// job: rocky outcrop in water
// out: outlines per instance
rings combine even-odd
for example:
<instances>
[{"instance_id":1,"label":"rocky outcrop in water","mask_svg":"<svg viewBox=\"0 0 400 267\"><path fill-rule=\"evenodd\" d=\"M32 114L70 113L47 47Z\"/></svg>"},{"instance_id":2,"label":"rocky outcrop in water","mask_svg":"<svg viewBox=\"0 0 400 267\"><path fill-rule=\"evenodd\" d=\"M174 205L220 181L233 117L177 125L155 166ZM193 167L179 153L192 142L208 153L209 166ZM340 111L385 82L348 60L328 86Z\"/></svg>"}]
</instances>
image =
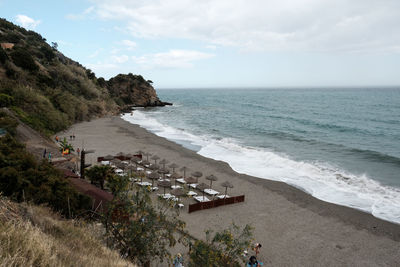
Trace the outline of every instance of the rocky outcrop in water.
<instances>
[{"instance_id":1,"label":"rocky outcrop in water","mask_svg":"<svg viewBox=\"0 0 400 267\"><path fill-rule=\"evenodd\" d=\"M136 75L129 73L128 75L120 74L110 79L107 83L107 88L112 98L122 107L139 107L160 106L171 105L171 103L163 102L159 99L155 90L152 85L152 81L146 80L140 75Z\"/></svg>"}]
</instances>

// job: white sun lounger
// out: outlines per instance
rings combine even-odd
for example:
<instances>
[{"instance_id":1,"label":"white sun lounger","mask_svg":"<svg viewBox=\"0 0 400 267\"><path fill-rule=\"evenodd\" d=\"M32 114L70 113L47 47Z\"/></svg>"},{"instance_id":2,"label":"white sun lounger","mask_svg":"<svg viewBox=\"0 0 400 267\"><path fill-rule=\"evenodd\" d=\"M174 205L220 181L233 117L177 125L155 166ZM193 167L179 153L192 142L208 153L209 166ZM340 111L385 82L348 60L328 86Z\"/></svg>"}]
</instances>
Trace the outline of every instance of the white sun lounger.
<instances>
[{"instance_id":1,"label":"white sun lounger","mask_svg":"<svg viewBox=\"0 0 400 267\"><path fill-rule=\"evenodd\" d=\"M196 196L192 197L197 201L200 202L205 202L210 201L206 196L202 197L204 196Z\"/></svg>"},{"instance_id":2,"label":"white sun lounger","mask_svg":"<svg viewBox=\"0 0 400 267\"><path fill-rule=\"evenodd\" d=\"M216 197L220 199L228 198L231 196L227 195L226 196L224 195L217 195Z\"/></svg>"},{"instance_id":3,"label":"white sun lounger","mask_svg":"<svg viewBox=\"0 0 400 267\"><path fill-rule=\"evenodd\" d=\"M173 189L182 188L182 186L178 185L172 185L171 188Z\"/></svg>"},{"instance_id":4,"label":"white sun lounger","mask_svg":"<svg viewBox=\"0 0 400 267\"><path fill-rule=\"evenodd\" d=\"M186 194L189 196L194 196L199 195L197 193L193 191L190 191Z\"/></svg>"},{"instance_id":5,"label":"white sun lounger","mask_svg":"<svg viewBox=\"0 0 400 267\"><path fill-rule=\"evenodd\" d=\"M205 189L204 192L209 195L213 196L219 194L219 192L212 189Z\"/></svg>"},{"instance_id":6,"label":"white sun lounger","mask_svg":"<svg viewBox=\"0 0 400 267\"><path fill-rule=\"evenodd\" d=\"M176 179L177 182L184 184L186 184L186 181L182 178Z\"/></svg>"},{"instance_id":7,"label":"white sun lounger","mask_svg":"<svg viewBox=\"0 0 400 267\"><path fill-rule=\"evenodd\" d=\"M195 189L196 188L198 184L189 184L189 188L190 187Z\"/></svg>"}]
</instances>

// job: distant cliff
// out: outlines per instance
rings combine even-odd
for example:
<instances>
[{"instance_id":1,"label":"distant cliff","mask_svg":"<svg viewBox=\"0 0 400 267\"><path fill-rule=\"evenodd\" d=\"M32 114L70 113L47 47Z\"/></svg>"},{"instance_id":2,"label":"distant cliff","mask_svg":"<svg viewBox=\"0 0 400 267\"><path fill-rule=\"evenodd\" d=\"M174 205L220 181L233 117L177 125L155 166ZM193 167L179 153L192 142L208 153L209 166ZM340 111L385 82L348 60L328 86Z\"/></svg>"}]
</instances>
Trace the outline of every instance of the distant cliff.
<instances>
[{"instance_id":1,"label":"distant cliff","mask_svg":"<svg viewBox=\"0 0 400 267\"><path fill-rule=\"evenodd\" d=\"M151 84L151 81L147 81L140 75L134 75L130 73L126 75L122 74L118 75L108 81L107 82L107 88L111 96L119 106L138 106L142 107L155 106L161 106L170 105L170 103L162 102L158 97L155 90Z\"/></svg>"},{"instance_id":2,"label":"distant cliff","mask_svg":"<svg viewBox=\"0 0 400 267\"><path fill-rule=\"evenodd\" d=\"M5 20L0 18L0 107L7 107L15 113L21 120L37 130L49 134L65 129L73 123L110 114L115 114L132 106L162 106L169 103L161 102L150 82L145 80L141 75L135 75L131 74L125 75L120 74L108 81L101 77L97 77L91 70L86 68L79 63L63 55L58 49L57 43L48 44L41 35L33 31L25 29Z\"/></svg>"}]
</instances>

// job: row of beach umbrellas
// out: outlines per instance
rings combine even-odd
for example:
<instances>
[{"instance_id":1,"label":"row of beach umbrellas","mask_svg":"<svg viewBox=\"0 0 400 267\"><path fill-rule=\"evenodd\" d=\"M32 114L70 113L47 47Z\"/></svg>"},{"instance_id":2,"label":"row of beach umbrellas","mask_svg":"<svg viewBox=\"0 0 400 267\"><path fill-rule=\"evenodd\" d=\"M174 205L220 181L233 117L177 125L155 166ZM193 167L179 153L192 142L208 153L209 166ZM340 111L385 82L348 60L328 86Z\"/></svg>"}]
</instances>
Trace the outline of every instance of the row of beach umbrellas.
<instances>
[{"instance_id":1,"label":"row of beach umbrellas","mask_svg":"<svg viewBox=\"0 0 400 267\"><path fill-rule=\"evenodd\" d=\"M131 154L125 154L121 152L116 155L118 156L122 156L127 158L138 167L139 162L144 165L150 165L149 168L153 171L146 176L152 180L152 186L154 186L154 180L158 180L160 177L159 173L163 174L163 178L169 172L166 168L167 160L163 159L158 163L162 165L162 169L156 162L161 158L154 154L150 159L154 161L154 165L150 163L149 158L152 154L140 150L135 153L141 155L142 155L142 159L138 157ZM183 171L183 177L188 184L197 183L199 178L203 176L202 172L197 171L192 173L190 177L186 177L186 173L188 169L185 165L178 170ZM135 169L131 166L123 164L121 160L111 155L108 155L103 158L109 161L116 165L116 166L130 171ZM212 183L219 179L214 175L212 174L204 178L210 181L210 185L203 183L198 184L196 188L197 188L204 192L205 189L212 188ZM176 163L171 163L168 167L172 169L172 173L170 178L175 180L175 186L176 184L176 179L182 177L174 171L179 167ZM233 185L228 181L221 183L221 187L225 187L225 195L227 195L228 188L233 188ZM158 183L159 186L164 187L164 195L165 193L165 188L171 186L171 182L164 180ZM170 192L177 191L174 193L179 193L179 187L175 189ZM147 158L144 161L143 156ZM142 178L145 175L141 175Z\"/></svg>"}]
</instances>

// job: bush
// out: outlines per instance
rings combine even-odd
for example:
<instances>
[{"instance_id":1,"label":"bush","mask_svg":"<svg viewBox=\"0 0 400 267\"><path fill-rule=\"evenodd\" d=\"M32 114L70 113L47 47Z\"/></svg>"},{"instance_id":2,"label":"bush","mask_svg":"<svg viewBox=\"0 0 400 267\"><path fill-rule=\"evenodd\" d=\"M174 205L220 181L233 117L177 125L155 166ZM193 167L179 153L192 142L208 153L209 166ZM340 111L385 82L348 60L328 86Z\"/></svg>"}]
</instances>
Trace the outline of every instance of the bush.
<instances>
[{"instance_id":1,"label":"bush","mask_svg":"<svg viewBox=\"0 0 400 267\"><path fill-rule=\"evenodd\" d=\"M32 156L26 151L24 145L16 141L11 135L7 134L6 136L0 139L0 191L6 196L8 196L17 201L21 201L26 200L31 201L37 204L47 204L55 210L60 212L65 215L69 215L68 206L68 200L69 200L71 211L76 214L82 211L90 209L90 199L76 192L68 183L59 170L55 169L51 164L44 160L38 164Z\"/></svg>"},{"instance_id":2,"label":"bush","mask_svg":"<svg viewBox=\"0 0 400 267\"><path fill-rule=\"evenodd\" d=\"M7 54L6 53L3 49L3 48L0 47L0 62L4 64L5 62L8 58Z\"/></svg>"},{"instance_id":3,"label":"bush","mask_svg":"<svg viewBox=\"0 0 400 267\"><path fill-rule=\"evenodd\" d=\"M194 266L243 266L238 262L243 261L242 255L243 251L249 248L252 240L252 226L247 225L242 229L233 223L231 227L220 232L215 233L213 238L211 240L211 230L206 230L206 241L196 240L190 253L190 263Z\"/></svg>"},{"instance_id":4,"label":"bush","mask_svg":"<svg viewBox=\"0 0 400 267\"><path fill-rule=\"evenodd\" d=\"M10 55L13 60L14 64L24 69L31 71L37 71L39 68L37 64L35 62L33 58L29 52L21 48L17 48L13 50Z\"/></svg>"},{"instance_id":5,"label":"bush","mask_svg":"<svg viewBox=\"0 0 400 267\"><path fill-rule=\"evenodd\" d=\"M44 56L48 62L50 62L55 58L55 54L53 50L49 47L45 45L43 45L42 47L41 45L40 51Z\"/></svg>"},{"instance_id":6,"label":"bush","mask_svg":"<svg viewBox=\"0 0 400 267\"><path fill-rule=\"evenodd\" d=\"M14 98L13 97L6 94L0 93L0 107L8 107L12 105L13 105L14 101Z\"/></svg>"}]
</instances>

